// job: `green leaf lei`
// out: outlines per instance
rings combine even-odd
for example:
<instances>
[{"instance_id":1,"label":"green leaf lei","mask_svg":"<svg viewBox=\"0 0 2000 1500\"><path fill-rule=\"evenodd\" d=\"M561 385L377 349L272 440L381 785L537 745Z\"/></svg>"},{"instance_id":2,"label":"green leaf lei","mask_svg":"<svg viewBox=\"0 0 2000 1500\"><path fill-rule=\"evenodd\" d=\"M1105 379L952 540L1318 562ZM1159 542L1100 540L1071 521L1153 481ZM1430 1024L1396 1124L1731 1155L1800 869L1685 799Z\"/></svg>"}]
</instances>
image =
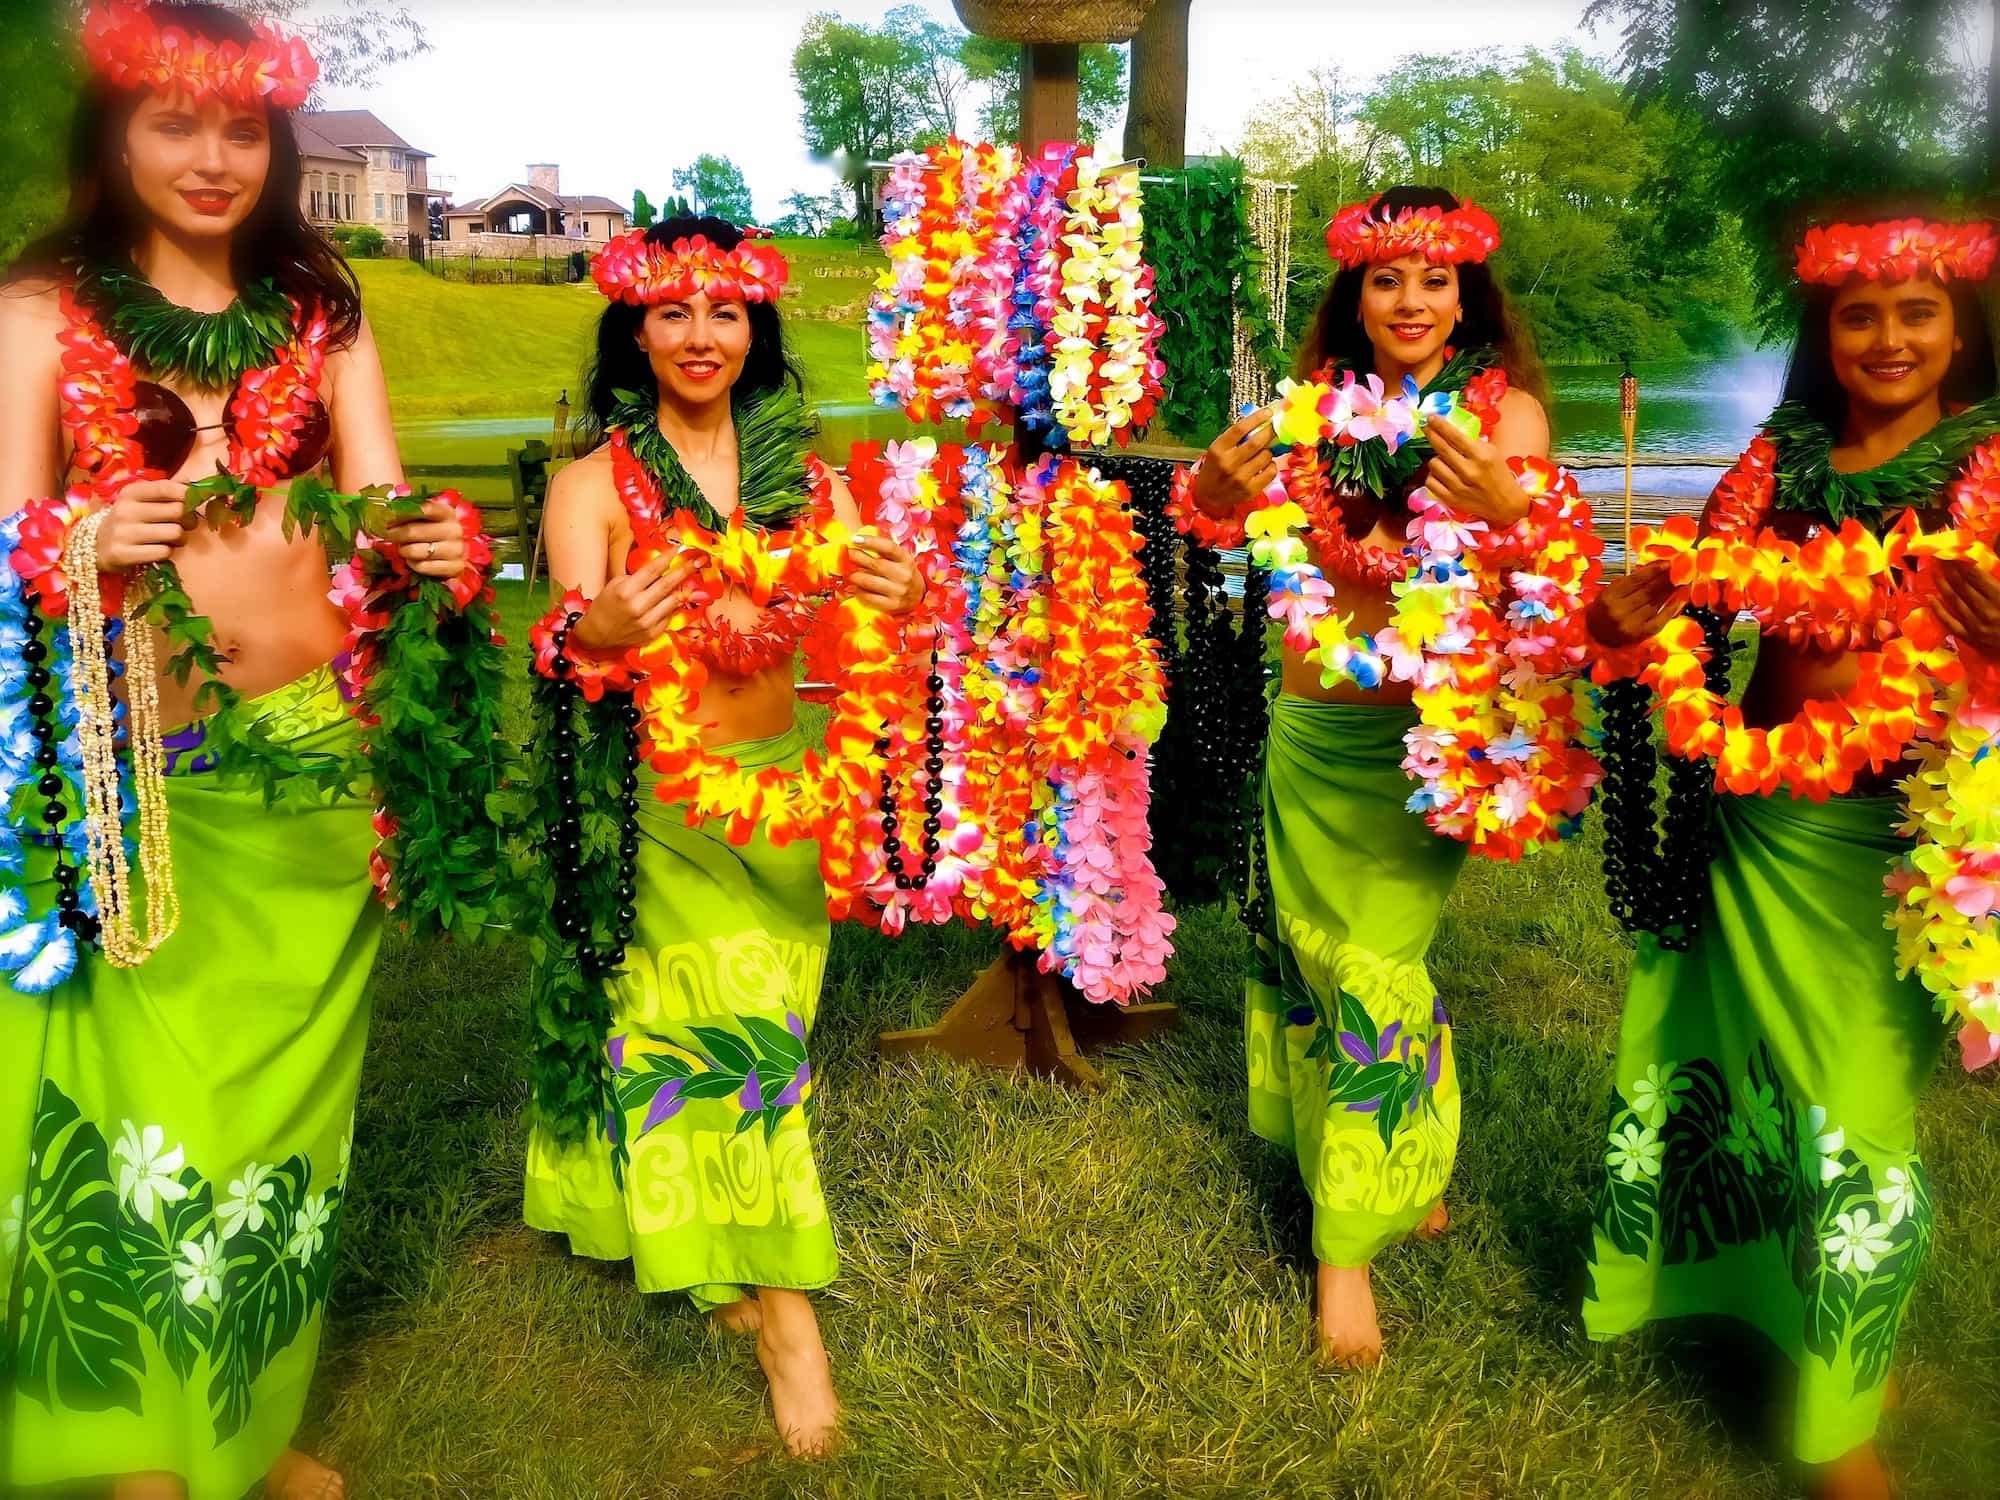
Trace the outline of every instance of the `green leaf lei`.
<instances>
[{"instance_id":1,"label":"green leaf lei","mask_svg":"<svg viewBox=\"0 0 2000 1500\"><path fill-rule=\"evenodd\" d=\"M79 266L75 279L76 294L107 322L116 342L135 366L149 374L179 376L200 387L213 390L231 390L247 371L268 364L293 335L291 300L268 278L247 285L229 307L218 313L199 312L172 303L133 267L108 264Z\"/></svg>"},{"instance_id":2,"label":"green leaf lei","mask_svg":"<svg viewBox=\"0 0 2000 1500\"><path fill-rule=\"evenodd\" d=\"M1344 446L1321 444L1321 457L1335 485L1355 485L1377 499L1397 494L1412 482L1435 453L1422 427L1391 454L1383 442L1362 442ZM1420 396L1461 391L1470 381L1498 364L1499 352L1489 347L1456 351L1432 380L1421 388ZM1334 365L1331 378L1338 383L1351 368L1345 365ZM1365 372L1356 372L1359 378L1365 378Z\"/></svg>"},{"instance_id":3,"label":"green leaf lei","mask_svg":"<svg viewBox=\"0 0 2000 1500\"><path fill-rule=\"evenodd\" d=\"M1762 429L1776 449L1774 508L1823 516L1837 526L1851 518L1876 527L1890 514L1907 507L1922 508L1936 504L1973 449L2000 433L2000 396L1948 416L1889 461L1867 470L1844 474L1832 468L1833 433L1794 402L1778 407Z\"/></svg>"},{"instance_id":4,"label":"green leaf lei","mask_svg":"<svg viewBox=\"0 0 2000 1500\"><path fill-rule=\"evenodd\" d=\"M760 529L784 528L792 524L811 502L807 460L818 423L797 391L785 384L760 396L733 401L732 407L739 453L739 497L736 515ZM670 442L658 429L656 402L637 393L618 390L610 427L624 432L630 450L660 484L667 511L684 507L707 529L720 531L730 524L705 497Z\"/></svg>"},{"instance_id":5,"label":"green leaf lei","mask_svg":"<svg viewBox=\"0 0 2000 1500\"><path fill-rule=\"evenodd\" d=\"M441 932L472 939L489 935L515 916L503 829L519 819L511 807L523 778L501 730L504 649L497 638L498 612L483 591L461 610L444 582L414 574L389 609L363 705L370 719L367 754L298 751L274 738L220 673L227 661L213 645L213 623L195 610L173 563L148 568L143 619L163 633L171 651L161 670L184 686L197 669L205 676L193 698L204 732L202 750L222 776L247 776L261 783L267 804L355 795L367 778L398 830L384 845L399 916L406 929ZM335 564L352 557L358 531L380 534L390 525L422 514L423 495L394 495L386 485L346 495L307 475L291 483L282 523L286 539L311 531ZM229 475L217 475L190 485L188 499L211 528L245 521L255 511L259 491Z\"/></svg>"}]
</instances>

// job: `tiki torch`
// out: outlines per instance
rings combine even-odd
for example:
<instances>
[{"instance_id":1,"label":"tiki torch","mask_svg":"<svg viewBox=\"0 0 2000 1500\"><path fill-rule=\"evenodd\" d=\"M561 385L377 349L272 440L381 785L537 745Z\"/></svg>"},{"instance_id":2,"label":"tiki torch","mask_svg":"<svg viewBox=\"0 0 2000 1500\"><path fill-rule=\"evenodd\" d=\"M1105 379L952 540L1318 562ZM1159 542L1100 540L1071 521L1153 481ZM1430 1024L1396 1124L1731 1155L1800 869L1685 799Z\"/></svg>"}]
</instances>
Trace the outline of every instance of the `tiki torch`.
<instances>
[{"instance_id":1,"label":"tiki torch","mask_svg":"<svg viewBox=\"0 0 2000 1500\"><path fill-rule=\"evenodd\" d=\"M1633 495L1638 399L1638 380L1631 367L1630 354L1622 354L1623 370L1619 384L1621 422L1625 452L1624 475L1624 573L1629 574L1633 567Z\"/></svg>"}]
</instances>

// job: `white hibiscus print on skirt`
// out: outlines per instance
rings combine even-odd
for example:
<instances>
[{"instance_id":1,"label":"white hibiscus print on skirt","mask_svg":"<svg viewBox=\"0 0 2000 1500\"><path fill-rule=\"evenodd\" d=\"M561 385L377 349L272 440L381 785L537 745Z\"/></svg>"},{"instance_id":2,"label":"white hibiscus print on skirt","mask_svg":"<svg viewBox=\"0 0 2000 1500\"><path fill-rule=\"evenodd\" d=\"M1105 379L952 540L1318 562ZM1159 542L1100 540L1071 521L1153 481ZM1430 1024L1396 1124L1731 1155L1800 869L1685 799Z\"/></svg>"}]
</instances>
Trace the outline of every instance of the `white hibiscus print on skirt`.
<instances>
[{"instance_id":1,"label":"white hibiscus print on skirt","mask_svg":"<svg viewBox=\"0 0 2000 1500\"><path fill-rule=\"evenodd\" d=\"M213 1231L198 1239L182 1240L180 1247L181 1256L174 1264L175 1275L182 1281L180 1293L185 1304L194 1306L205 1301L212 1305L220 1304L225 1260L220 1239Z\"/></svg>"},{"instance_id":2,"label":"white hibiscus print on skirt","mask_svg":"<svg viewBox=\"0 0 2000 1500\"><path fill-rule=\"evenodd\" d=\"M1822 1252L1836 1258L1837 1269L1844 1274L1857 1270L1864 1275L1873 1274L1881 1258L1895 1248L1887 1225L1876 1223L1868 1207L1859 1207L1836 1216L1836 1231L1822 1241Z\"/></svg>"},{"instance_id":3,"label":"white hibiscus print on skirt","mask_svg":"<svg viewBox=\"0 0 2000 1500\"><path fill-rule=\"evenodd\" d=\"M308 1198L295 1215L292 1235L287 1245L287 1253L298 1258L302 1266L308 1264L324 1244L324 1232L332 1217L324 1194L315 1194Z\"/></svg>"},{"instance_id":4,"label":"white hibiscus print on skirt","mask_svg":"<svg viewBox=\"0 0 2000 1500\"><path fill-rule=\"evenodd\" d=\"M163 1126L151 1124L141 1129L130 1119L123 1121L121 1136L111 1150L118 1163L117 1189L122 1202L130 1206L139 1219L150 1222L157 1203L175 1203L186 1197L189 1190L176 1179L185 1162L183 1146L165 1147Z\"/></svg>"},{"instance_id":5,"label":"white hibiscus print on skirt","mask_svg":"<svg viewBox=\"0 0 2000 1500\"><path fill-rule=\"evenodd\" d=\"M251 1163L244 1167L242 1175L229 1183L228 1196L216 1210L224 1239L232 1239L245 1229L253 1233L260 1232L269 1220L270 1214L266 1206L275 1195L275 1184L270 1180L274 1172L274 1166Z\"/></svg>"}]
</instances>

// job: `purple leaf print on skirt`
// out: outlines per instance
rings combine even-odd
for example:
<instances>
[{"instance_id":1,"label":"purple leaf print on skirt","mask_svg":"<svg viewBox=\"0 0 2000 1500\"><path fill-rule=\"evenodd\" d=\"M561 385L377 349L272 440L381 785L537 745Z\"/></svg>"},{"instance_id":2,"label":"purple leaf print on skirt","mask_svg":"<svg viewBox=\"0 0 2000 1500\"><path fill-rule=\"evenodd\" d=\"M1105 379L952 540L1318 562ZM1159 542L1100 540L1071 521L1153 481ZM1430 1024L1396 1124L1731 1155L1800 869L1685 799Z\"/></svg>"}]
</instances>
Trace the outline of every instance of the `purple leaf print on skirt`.
<instances>
[{"instance_id":1,"label":"purple leaf print on skirt","mask_svg":"<svg viewBox=\"0 0 2000 1500\"><path fill-rule=\"evenodd\" d=\"M743 1088L740 1097L740 1106L745 1113L757 1113L765 1108L760 1079L757 1070L753 1067L747 1071Z\"/></svg>"},{"instance_id":2,"label":"purple leaf print on skirt","mask_svg":"<svg viewBox=\"0 0 2000 1500\"><path fill-rule=\"evenodd\" d=\"M790 1082L771 1103L773 1107L783 1109L798 1105L802 1100L804 1091L810 1080L810 1064L801 1064L796 1070Z\"/></svg>"},{"instance_id":3,"label":"purple leaf print on skirt","mask_svg":"<svg viewBox=\"0 0 2000 1500\"><path fill-rule=\"evenodd\" d=\"M671 1118L678 1112L684 1102L681 1097L687 1081L681 1078L671 1078L654 1095L640 1128L641 1135Z\"/></svg>"}]
</instances>

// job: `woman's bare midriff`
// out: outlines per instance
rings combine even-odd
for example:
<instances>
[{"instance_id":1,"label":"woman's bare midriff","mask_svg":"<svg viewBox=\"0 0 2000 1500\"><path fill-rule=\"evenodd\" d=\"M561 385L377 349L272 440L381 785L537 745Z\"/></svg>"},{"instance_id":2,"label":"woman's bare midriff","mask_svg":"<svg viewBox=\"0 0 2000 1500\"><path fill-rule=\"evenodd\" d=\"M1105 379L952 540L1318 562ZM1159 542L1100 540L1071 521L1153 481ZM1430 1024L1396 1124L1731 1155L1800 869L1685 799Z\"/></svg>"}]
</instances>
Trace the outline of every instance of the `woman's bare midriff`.
<instances>
[{"instance_id":1,"label":"woman's bare midriff","mask_svg":"<svg viewBox=\"0 0 2000 1500\"><path fill-rule=\"evenodd\" d=\"M1860 657L1849 651L1833 651L1795 644L1781 638L1766 636L1759 641L1757 658L1741 704L1746 726L1768 730L1791 719L1811 700L1827 700L1853 688L1859 680ZM1892 795L1898 782L1915 769L1904 761L1879 772L1864 772L1854 780L1853 795Z\"/></svg>"},{"instance_id":2,"label":"woman's bare midriff","mask_svg":"<svg viewBox=\"0 0 2000 1500\"><path fill-rule=\"evenodd\" d=\"M227 658L222 679L246 698L266 693L334 660L346 633L342 614L329 598L329 562L321 545L310 535L286 538L283 533L284 492L266 491L250 524L192 531L174 559L194 609L212 621L214 647ZM194 700L201 678L197 672L185 686L161 670L160 693L162 723L171 727L197 718ZM201 431L193 452L173 478L190 482L214 473L227 448L220 430ZM213 392L181 391L199 423L220 421L223 398ZM169 651L163 636L155 631L155 657L164 666Z\"/></svg>"}]
</instances>

